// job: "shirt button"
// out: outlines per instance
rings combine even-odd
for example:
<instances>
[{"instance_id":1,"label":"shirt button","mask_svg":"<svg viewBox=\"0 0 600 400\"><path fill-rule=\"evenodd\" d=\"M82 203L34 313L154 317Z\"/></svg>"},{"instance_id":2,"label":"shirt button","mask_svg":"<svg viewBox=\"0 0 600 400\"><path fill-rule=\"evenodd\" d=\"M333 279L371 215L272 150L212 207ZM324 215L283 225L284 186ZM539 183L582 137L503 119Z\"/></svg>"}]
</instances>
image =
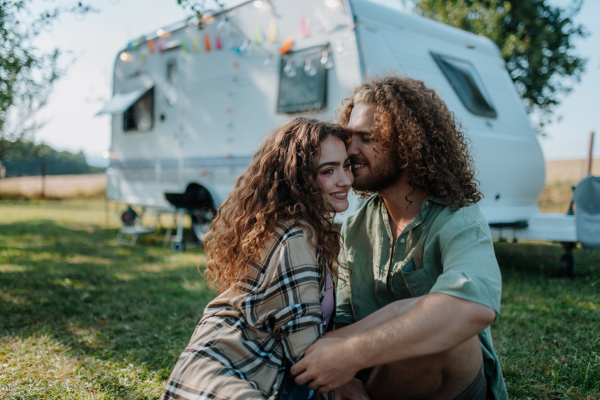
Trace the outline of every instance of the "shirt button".
<instances>
[{"instance_id":1,"label":"shirt button","mask_svg":"<svg viewBox=\"0 0 600 400\"><path fill-rule=\"evenodd\" d=\"M403 242L404 244L406 240L403 238L399 241L403 244Z\"/></svg>"},{"instance_id":2,"label":"shirt button","mask_svg":"<svg viewBox=\"0 0 600 400\"><path fill-rule=\"evenodd\" d=\"M426 201L425 204L427 206L429 206L429 201Z\"/></svg>"}]
</instances>

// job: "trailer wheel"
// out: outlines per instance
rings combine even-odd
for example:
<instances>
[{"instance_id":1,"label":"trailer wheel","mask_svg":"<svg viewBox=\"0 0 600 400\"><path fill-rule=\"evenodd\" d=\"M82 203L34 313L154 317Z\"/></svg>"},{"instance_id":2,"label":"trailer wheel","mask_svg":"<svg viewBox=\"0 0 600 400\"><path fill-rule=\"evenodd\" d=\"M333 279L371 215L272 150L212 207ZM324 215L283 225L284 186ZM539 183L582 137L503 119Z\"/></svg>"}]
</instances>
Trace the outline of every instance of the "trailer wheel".
<instances>
[{"instance_id":1,"label":"trailer wheel","mask_svg":"<svg viewBox=\"0 0 600 400\"><path fill-rule=\"evenodd\" d=\"M173 242L171 245L171 251L176 254L183 253L185 250L185 246L184 242Z\"/></svg>"}]
</instances>

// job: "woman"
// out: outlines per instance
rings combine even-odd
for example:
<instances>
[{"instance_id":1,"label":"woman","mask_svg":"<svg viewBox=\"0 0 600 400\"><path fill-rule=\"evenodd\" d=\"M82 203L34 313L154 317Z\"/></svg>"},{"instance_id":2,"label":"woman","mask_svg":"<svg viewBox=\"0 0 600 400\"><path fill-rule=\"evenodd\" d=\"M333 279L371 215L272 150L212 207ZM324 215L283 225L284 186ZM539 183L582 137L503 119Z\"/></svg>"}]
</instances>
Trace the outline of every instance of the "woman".
<instances>
[{"instance_id":1,"label":"woman","mask_svg":"<svg viewBox=\"0 0 600 400\"><path fill-rule=\"evenodd\" d=\"M305 118L295 118L269 134L265 139L245 172L239 177L233 190L220 208L205 242L208 258L206 278L221 294L209 304L187 347L180 357L169 379L161 399L238 399L291 398L300 394L308 399L308 388L295 387L289 369L312 343L321 337L334 316L334 293L331 267L337 259L341 239L333 221L334 213L348 209L347 197L353 178L346 150L350 136L339 126ZM297 392L290 398L290 386Z\"/></svg>"}]
</instances>

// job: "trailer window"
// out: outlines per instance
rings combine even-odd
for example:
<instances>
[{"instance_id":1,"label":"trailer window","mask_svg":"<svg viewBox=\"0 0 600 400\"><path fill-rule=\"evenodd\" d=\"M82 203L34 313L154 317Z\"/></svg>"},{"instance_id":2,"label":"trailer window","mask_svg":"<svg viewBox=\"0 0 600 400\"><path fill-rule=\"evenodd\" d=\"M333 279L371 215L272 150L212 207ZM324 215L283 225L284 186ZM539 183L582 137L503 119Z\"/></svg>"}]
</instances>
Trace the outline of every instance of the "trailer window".
<instances>
[{"instance_id":1,"label":"trailer window","mask_svg":"<svg viewBox=\"0 0 600 400\"><path fill-rule=\"evenodd\" d=\"M165 94L166 100L169 105L173 106L177 103L178 97L176 84L178 75L177 72L177 64L176 60L172 59L167 62L166 69L166 73Z\"/></svg>"},{"instance_id":2,"label":"trailer window","mask_svg":"<svg viewBox=\"0 0 600 400\"><path fill-rule=\"evenodd\" d=\"M493 106L482 82L474 67L470 62L439 54L431 53L434 59L465 107L473 114L491 118L497 118L497 113Z\"/></svg>"},{"instance_id":3,"label":"trailer window","mask_svg":"<svg viewBox=\"0 0 600 400\"><path fill-rule=\"evenodd\" d=\"M321 109L326 106L327 84L327 66L321 62L321 56L328 46L318 46L302 50L292 52L282 55L280 60L279 75L279 85L277 107L277 112L282 113L290 113Z\"/></svg>"},{"instance_id":4,"label":"trailer window","mask_svg":"<svg viewBox=\"0 0 600 400\"><path fill-rule=\"evenodd\" d=\"M152 88L147 92L135 103L124 112L123 117L123 128L124 132L133 131L145 132L151 130L153 126L154 100L154 89Z\"/></svg>"}]
</instances>

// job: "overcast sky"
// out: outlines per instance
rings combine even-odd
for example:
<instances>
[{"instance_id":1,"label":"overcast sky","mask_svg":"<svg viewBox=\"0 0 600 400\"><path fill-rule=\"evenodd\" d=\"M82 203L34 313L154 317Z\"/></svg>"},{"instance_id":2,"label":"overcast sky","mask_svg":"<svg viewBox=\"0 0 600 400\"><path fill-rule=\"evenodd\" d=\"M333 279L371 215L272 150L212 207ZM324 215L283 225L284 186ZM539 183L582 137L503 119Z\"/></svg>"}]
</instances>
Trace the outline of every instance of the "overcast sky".
<instances>
[{"instance_id":1,"label":"overcast sky","mask_svg":"<svg viewBox=\"0 0 600 400\"><path fill-rule=\"evenodd\" d=\"M123 49L128 41L174 22L183 20L187 16L176 0L107 0L93 2L101 12L83 17L64 16L55 28L42 39L40 46L50 49L53 45L72 53L63 59L72 60L66 76L56 85L48 105L41 114L46 122L45 126L37 133L36 138L58 150L81 151L95 160L110 148L110 116L94 117L111 95L113 64L119 50ZM600 28L596 21L600 13L600 0L586 0L578 19L590 33L589 38L577 42L577 53L589 58L586 72L572 93L566 97L555 112L562 120L547 128L548 135L540 140L546 159L577 159L587 157L590 133L594 129L597 133L594 156L600 158L600 114L596 99L600 84ZM551 0L555 4L561 5L568 4L568 0ZM34 0L40 6L53 4L43 0ZM398 3L402 0L377 0L381 2ZM59 3L72 4L67 0L60 0Z\"/></svg>"}]
</instances>

